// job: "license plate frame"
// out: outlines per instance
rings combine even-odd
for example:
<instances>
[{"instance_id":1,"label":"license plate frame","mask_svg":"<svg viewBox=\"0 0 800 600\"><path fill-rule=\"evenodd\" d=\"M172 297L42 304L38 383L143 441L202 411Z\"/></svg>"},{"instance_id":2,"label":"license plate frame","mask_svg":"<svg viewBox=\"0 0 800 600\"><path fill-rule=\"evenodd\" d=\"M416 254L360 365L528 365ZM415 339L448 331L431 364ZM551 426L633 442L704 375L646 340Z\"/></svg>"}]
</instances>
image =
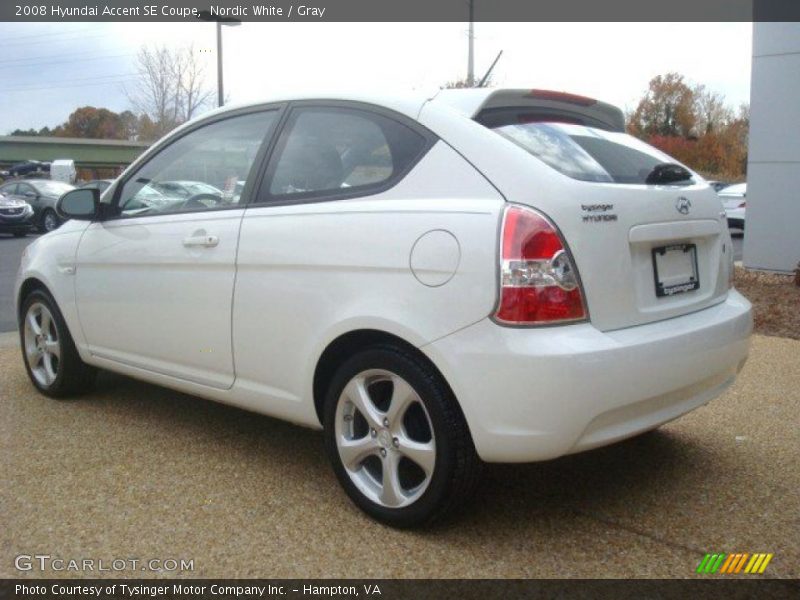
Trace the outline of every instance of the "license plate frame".
<instances>
[{"instance_id":1,"label":"license plate frame","mask_svg":"<svg viewBox=\"0 0 800 600\"><path fill-rule=\"evenodd\" d=\"M700 287L698 268L696 243L676 243L652 248L652 261L656 296L660 298L673 296L693 291ZM662 268L659 274L659 264Z\"/></svg>"}]
</instances>

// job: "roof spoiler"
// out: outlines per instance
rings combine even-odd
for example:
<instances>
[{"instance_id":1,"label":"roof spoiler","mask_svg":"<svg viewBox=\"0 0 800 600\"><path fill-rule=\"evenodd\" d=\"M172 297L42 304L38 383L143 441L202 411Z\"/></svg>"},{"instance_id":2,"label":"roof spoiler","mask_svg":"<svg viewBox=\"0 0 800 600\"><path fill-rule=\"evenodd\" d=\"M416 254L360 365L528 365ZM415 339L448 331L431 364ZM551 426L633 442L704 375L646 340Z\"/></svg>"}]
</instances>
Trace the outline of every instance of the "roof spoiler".
<instances>
[{"instance_id":1,"label":"roof spoiler","mask_svg":"<svg viewBox=\"0 0 800 600\"><path fill-rule=\"evenodd\" d=\"M441 90L435 97L435 101L445 103L473 119L485 111L515 110L519 109L556 117L575 118L603 125L606 130L625 132L625 121L623 112L613 105L583 96L562 92L538 89L500 89L472 88L470 89L451 89Z\"/></svg>"}]
</instances>

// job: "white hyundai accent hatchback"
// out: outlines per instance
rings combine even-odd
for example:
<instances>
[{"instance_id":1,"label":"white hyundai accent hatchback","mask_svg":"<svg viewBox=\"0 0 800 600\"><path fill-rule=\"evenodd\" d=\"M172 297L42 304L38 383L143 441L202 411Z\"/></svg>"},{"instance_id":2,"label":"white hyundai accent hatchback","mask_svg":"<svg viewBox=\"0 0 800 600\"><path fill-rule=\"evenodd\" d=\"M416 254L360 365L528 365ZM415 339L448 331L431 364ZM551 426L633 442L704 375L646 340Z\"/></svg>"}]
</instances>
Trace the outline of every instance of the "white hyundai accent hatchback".
<instances>
[{"instance_id":1,"label":"white hyundai accent hatchback","mask_svg":"<svg viewBox=\"0 0 800 600\"><path fill-rule=\"evenodd\" d=\"M751 305L731 287L733 250L718 196L701 178L659 151L625 134L620 110L588 98L544 90L445 90L430 98L335 97L288 99L216 111L179 128L147 151L101 196L85 188L64 195L59 210L70 222L31 244L23 257L16 288L23 355L32 383L47 396L64 397L89 387L97 367L323 430L337 478L354 502L371 516L396 526L418 526L462 502L476 484L481 462L540 461L604 445L653 429L710 401L731 384L748 355Z\"/></svg>"}]
</instances>

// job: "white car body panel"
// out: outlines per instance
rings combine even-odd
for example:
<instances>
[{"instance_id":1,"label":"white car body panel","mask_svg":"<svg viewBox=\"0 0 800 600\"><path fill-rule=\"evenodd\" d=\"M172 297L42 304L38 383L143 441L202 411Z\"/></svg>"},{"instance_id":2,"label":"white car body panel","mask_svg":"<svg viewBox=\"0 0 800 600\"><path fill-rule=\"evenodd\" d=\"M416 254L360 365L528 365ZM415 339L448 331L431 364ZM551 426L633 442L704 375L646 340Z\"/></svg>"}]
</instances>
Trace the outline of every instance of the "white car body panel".
<instances>
[{"instance_id":1,"label":"white car body panel","mask_svg":"<svg viewBox=\"0 0 800 600\"><path fill-rule=\"evenodd\" d=\"M521 462L553 458L611 443L657 427L710 401L730 385L747 356L751 326L750 303L733 290L724 302L702 311L667 320L612 332L602 332L589 323L538 329L502 328L487 320L422 348L452 383L464 411L479 454L488 462Z\"/></svg>"},{"instance_id":2,"label":"white car body panel","mask_svg":"<svg viewBox=\"0 0 800 600\"><path fill-rule=\"evenodd\" d=\"M311 97L374 103L417 120L441 138L396 186L375 195L343 200L282 205L250 205L242 209L131 218L95 223L70 222L29 245L17 280L17 297L24 282L35 278L50 290L62 311L82 358L88 363L179 390L317 428L321 427L314 400L313 381L318 359L333 340L352 331L378 330L401 338L428 356L454 391L467 420L479 455L486 461L537 461L615 441L676 418L715 397L729 384L747 356L751 319L749 303L729 287L731 244L716 195L704 182L682 187L586 183L568 178L468 117L489 98L483 89L456 108L427 96L388 99L367 95L321 94ZM545 213L560 229L575 259L590 313L588 322L550 327L502 327L491 320L498 298L498 238L502 212L508 202L527 204ZM655 298L650 248L678 240L697 244L701 286L697 293ZM586 222L584 205L613 205L614 221ZM220 242L210 248L185 248L184 237L213 234ZM119 181L158 152L158 144L139 158L101 197L109 202ZM675 211L678 196L690 200L690 214Z\"/></svg>"},{"instance_id":3,"label":"white car body panel","mask_svg":"<svg viewBox=\"0 0 800 600\"><path fill-rule=\"evenodd\" d=\"M75 283L81 324L88 350L92 355L217 388L230 388L234 378L230 328L237 242L243 209L121 219L92 224L85 231L77 253ZM188 237L215 236L218 240L216 247L190 246L183 245Z\"/></svg>"},{"instance_id":4,"label":"white car body panel","mask_svg":"<svg viewBox=\"0 0 800 600\"><path fill-rule=\"evenodd\" d=\"M686 186L621 185L578 181L557 172L516 145L477 123L463 117L455 118L451 109L439 107L433 101L425 106L419 120L450 143L495 185L508 201L529 205L547 214L561 230L570 247L585 289L592 323L601 330L612 330L681 315L689 309L699 310L724 300L727 289L727 260L722 260L723 252L731 252L730 238L720 211L716 193L704 182ZM688 297L656 298L653 283L649 239L646 247L629 239L629 230L647 224L666 224L674 240L697 243L701 285L700 293ZM697 238L691 224L698 219L716 223L716 228ZM691 212L684 216L675 209L678 197L688 198L692 204ZM615 221L587 222L583 219L598 214L614 214ZM598 213L582 209L593 204L614 207Z\"/></svg>"},{"instance_id":5,"label":"white car body panel","mask_svg":"<svg viewBox=\"0 0 800 600\"><path fill-rule=\"evenodd\" d=\"M366 329L384 331L419 346L486 318L496 302L496 233L504 202L495 189L447 145L440 141L411 173L392 189L368 198L284 206L251 206L244 220L239 251L233 329L237 376L236 391L249 396L269 397L271 406L286 405L281 413L310 426L319 422L313 405L302 402L311 396L314 366L329 343L347 332ZM410 256L417 240L427 232L447 230L459 241L460 254L456 275L444 285L433 287L420 283L410 268Z\"/></svg>"}]
</instances>

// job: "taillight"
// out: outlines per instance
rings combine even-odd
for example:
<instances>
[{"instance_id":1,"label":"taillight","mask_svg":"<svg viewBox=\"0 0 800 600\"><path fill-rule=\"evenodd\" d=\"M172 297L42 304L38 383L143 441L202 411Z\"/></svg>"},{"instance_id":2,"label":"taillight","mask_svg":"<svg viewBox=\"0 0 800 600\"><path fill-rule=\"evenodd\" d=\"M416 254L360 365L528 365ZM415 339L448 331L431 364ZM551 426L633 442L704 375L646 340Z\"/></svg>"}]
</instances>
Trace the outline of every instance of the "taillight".
<instances>
[{"instance_id":1,"label":"taillight","mask_svg":"<svg viewBox=\"0 0 800 600\"><path fill-rule=\"evenodd\" d=\"M738 206L738 208L746 208L746 202L741 202Z\"/></svg>"},{"instance_id":2,"label":"taillight","mask_svg":"<svg viewBox=\"0 0 800 600\"><path fill-rule=\"evenodd\" d=\"M556 228L545 216L535 210L510 204L505 210L501 238L501 269L499 305L495 317L498 322L509 324L532 325L581 320L586 318L586 310L576 269Z\"/></svg>"}]
</instances>

